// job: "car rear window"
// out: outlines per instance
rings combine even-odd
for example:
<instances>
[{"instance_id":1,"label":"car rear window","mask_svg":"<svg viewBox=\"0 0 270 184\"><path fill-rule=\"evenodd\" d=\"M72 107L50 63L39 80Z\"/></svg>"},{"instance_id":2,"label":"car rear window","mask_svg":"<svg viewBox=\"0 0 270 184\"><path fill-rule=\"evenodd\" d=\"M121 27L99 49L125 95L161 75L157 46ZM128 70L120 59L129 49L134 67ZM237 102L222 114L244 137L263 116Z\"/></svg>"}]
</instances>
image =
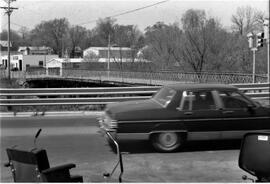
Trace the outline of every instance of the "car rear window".
<instances>
[{"instance_id":1,"label":"car rear window","mask_svg":"<svg viewBox=\"0 0 270 184\"><path fill-rule=\"evenodd\" d=\"M233 91L219 91L219 94L225 108L234 109L240 108L244 108L248 107L249 103L250 104L252 103L244 96L240 93Z\"/></svg>"}]
</instances>

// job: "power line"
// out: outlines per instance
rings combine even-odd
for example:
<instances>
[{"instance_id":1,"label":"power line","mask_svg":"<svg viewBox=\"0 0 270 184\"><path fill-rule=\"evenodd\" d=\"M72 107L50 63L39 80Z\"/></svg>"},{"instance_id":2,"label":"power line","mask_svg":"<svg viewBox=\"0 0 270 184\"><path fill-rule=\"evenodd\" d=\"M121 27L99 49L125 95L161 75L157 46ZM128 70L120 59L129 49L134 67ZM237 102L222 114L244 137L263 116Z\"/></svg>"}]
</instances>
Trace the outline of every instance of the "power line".
<instances>
[{"instance_id":1,"label":"power line","mask_svg":"<svg viewBox=\"0 0 270 184\"><path fill-rule=\"evenodd\" d=\"M10 23L17 26L19 27L26 28L27 28L27 27L13 22Z\"/></svg>"},{"instance_id":2,"label":"power line","mask_svg":"<svg viewBox=\"0 0 270 184\"><path fill-rule=\"evenodd\" d=\"M162 1L146 6L138 8L131 10L116 14L109 16L105 17L108 18L112 18L120 16L127 14L128 14L138 11L148 8L159 5L160 4L162 4L167 2L170 0L166 0ZM99 19L94 19L96 20L93 20L85 22L78 24L79 25L83 25L92 23L97 21Z\"/></svg>"}]
</instances>

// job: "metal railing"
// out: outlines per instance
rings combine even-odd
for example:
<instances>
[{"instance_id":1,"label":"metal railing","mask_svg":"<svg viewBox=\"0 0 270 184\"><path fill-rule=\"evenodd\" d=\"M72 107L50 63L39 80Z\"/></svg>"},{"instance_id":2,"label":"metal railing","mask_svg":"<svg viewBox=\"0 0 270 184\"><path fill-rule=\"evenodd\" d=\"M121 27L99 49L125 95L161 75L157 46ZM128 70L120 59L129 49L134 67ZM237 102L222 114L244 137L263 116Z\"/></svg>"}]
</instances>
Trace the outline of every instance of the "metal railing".
<instances>
[{"instance_id":1,"label":"metal railing","mask_svg":"<svg viewBox=\"0 0 270 184\"><path fill-rule=\"evenodd\" d=\"M64 105L87 105L102 104L104 105L115 102L127 101L131 100L148 99L161 87L159 86L155 86L151 87L147 86L141 87L118 87L96 88L34 88L18 89L0 88L0 106L41 106ZM265 99L269 99L269 84L265 83L261 84L235 84L235 86L252 98L258 100Z\"/></svg>"},{"instance_id":2,"label":"metal railing","mask_svg":"<svg viewBox=\"0 0 270 184\"><path fill-rule=\"evenodd\" d=\"M15 72L11 72L11 78L15 78L23 80L28 79L40 79L45 78L69 79L84 79L104 81L109 81L131 83L138 83L148 85L161 85L178 82L183 83L189 82L212 83L223 83L227 84L246 83L251 83L253 79L252 74L230 73L217 73L203 72L199 74L190 72L182 73L184 72L168 71L164 71L156 72L152 71L146 72L122 71L99 71L71 69L59 69L59 71L55 73L42 69L25 72L19 71ZM263 83L267 81L266 75L255 75L255 83ZM1 78L5 78L5 73L1 73Z\"/></svg>"}]
</instances>

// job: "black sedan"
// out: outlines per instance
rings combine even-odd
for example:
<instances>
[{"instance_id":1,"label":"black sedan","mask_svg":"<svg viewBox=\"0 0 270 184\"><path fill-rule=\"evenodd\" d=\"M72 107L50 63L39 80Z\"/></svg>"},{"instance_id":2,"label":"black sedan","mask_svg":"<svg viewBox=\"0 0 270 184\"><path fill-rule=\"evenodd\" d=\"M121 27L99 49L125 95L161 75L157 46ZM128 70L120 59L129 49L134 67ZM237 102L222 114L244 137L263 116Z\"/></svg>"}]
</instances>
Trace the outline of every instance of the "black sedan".
<instances>
[{"instance_id":1,"label":"black sedan","mask_svg":"<svg viewBox=\"0 0 270 184\"><path fill-rule=\"evenodd\" d=\"M182 147L185 141L196 140L213 140L236 139L240 139L245 133L253 131L261 131L270 130L270 108L264 107L258 103L253 101L242 93L235 87L229 85L211 84L182 84L178 85L170 85L162 87L151 99L116 103L110 105L106 108L104 116L99 119L100 127L102 131L107 131L114 135L117 140L126 139L137 139L150 140L153 146L159 151L170 152Z\"/></svg>"}]
</instances>

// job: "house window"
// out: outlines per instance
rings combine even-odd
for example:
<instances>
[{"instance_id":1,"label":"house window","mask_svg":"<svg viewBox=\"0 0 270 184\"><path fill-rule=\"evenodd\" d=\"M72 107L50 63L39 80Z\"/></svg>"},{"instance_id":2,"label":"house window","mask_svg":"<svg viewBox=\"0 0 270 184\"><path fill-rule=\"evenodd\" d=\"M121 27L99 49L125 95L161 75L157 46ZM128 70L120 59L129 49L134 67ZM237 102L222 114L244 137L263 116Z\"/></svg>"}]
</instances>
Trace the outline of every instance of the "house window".
<instances>
[{"instance_id":1,"label":"house window","mask_svg":"<svg viewBox=\"0 0 270 184\"><path fill-rule=\"evenodd\" d=\"M43 66L43 61L39 61L39 66Z\"/></svg>"}]
</instances>

